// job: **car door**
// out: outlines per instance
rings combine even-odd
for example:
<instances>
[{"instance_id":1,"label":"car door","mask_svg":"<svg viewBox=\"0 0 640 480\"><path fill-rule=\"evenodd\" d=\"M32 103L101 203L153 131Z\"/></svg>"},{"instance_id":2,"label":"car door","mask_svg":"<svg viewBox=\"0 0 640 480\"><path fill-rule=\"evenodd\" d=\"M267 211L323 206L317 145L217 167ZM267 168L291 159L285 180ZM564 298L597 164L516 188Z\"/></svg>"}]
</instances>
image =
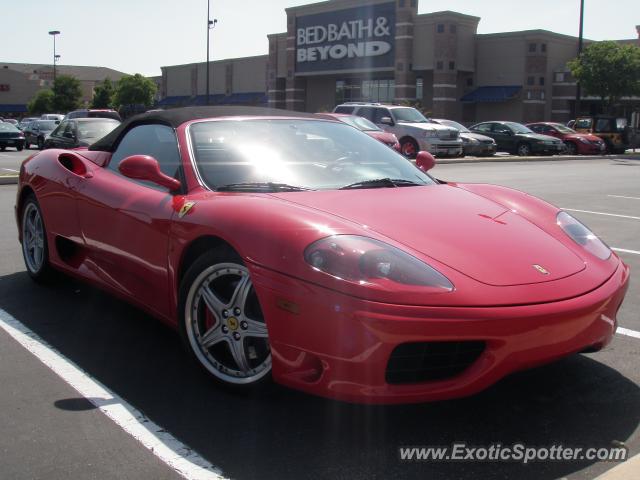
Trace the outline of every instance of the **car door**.
<instances>
[{"instance_id":1,"label":"car door","mask_svg":"<svg viewBox=\"0 0 640 480\"><path fill-rule=\"evenodd\" d=\"M86 180L78 193L78 212L81 229L87 252L101 281L130 298L144 305L163 316L169 316L168 239L172 216L174 212L172 204L173 196L167 189L153 183L124 177L118 170L119 164L126 158L134 154L150 155L158 160L161 170L168 175L178 178L181 167L181 161L175 132L170 126L156 124L138 125L128 131L119 143L107 166L96 169L92 178Z\"/></svg>"},{"instance_id":2,"label":"car door","mask_svg":"<svg viewBox=\"0 0 640 480\"><path fill-rule=\"evenodd\" d=\"M498 145L498 150L506 151L510 152L515 150L516 146L516 138L513 131L507 126L500 123L493 123L492 129L493 137Z\"/></svg>"},{"instance_id":3,"label":"car door","mask_svg":"<svg viewBox=\"0 0 640 480\"><path fill-rule=\"evenodd\" d=\"M68 120L61 122L59 126L53 131L49 138L46 145L50 148L59 148L64 149L73 147L73 138L70 138L69 135L73 136L74 124L75 122Z\"/></svg>"}]
</instances>

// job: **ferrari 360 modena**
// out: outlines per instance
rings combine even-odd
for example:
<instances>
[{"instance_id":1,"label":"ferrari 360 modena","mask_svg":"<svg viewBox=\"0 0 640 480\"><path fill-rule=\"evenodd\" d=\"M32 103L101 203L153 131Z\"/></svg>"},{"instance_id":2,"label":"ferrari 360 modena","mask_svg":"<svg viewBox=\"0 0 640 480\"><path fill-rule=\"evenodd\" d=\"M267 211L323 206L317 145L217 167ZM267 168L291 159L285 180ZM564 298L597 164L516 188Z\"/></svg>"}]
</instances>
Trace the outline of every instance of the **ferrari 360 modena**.
<instances>
[{"instance_id":1,"label":"ferrari 360 modena","mask_svg":"<svg viewBox=\"0 0 640 480\"><path fill-rule=\"evenodd\" d=\"M300 113L260 108L206 107L151 112L133 117L85 150L49 149L28 158L21 167L15 211L27 272L36 281L52 280L54 270L83 279L149 312L179 330L190 355L216 381L229 388L251 391L271 381L317 395L353 402L372 403L420 402L464 396L479 392L508 374L580 352L600 350L611 340L628 283L630 269L594 233L568 213L523 192L500 186L441 182L427 172L435 163L428 153L419 154L415 165L385 145L346 124Z\"/></svg>"}]
</instances>

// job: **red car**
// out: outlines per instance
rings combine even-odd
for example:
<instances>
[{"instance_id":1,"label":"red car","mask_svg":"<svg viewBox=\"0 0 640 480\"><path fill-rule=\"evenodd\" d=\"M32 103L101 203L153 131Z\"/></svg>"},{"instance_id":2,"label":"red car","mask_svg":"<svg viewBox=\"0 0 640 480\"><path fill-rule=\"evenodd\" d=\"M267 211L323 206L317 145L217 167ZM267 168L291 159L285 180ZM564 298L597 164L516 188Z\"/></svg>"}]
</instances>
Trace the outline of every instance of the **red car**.
<instances>
[{"instance_id":1,"label":"red car","mask_svg":"<svg viewBox=\"0 0 640 480\"><path fill-rule=\"evenodd\" d=\"M322 118L338 120L360 130L379 141L400 152L400 144L395 134L383 130L366 118L356 115L333 113L317 113L316 115Z\"/></svg>"},{"instance_id":2,"label":"red car","mask_svg":"<svg viewBox=\"0 0 640 480\"><path fill-rule=\"evenodd\" d=\"M133 117L85 151L48 149L25 160L20 171L15 215L27 271L37 282L49 279L53 268L84 279L142 308L179 330L190 354L219 383L237 389L255 388L270 380L317 395L355 402L378 403L419 402L475 394L511 372L543 364L577 352L601 350L616 332L616 316L628 285L629 269L602 241L567 213L535 197L505 187L441 182L425 173L435 163L429 154L419 153L416 166L397 153L348 125L297 112L245 107L203 107L149 113Z\"/></svg>"},{"instance_id":3,"label":"red car","mask_svg":"<svg viewBox=\"0 0 640 480\"><path fill-rule=\"evenodd\" d=\"M552 136L563 140L567 148L566 153L570 155L583 154L604 154L606 149L606 145L600 137L590 134L577 133L576 131L566 126L559 123L545 122L538 122L525 125L536 133Z\"/></svg>"}]
</instances>

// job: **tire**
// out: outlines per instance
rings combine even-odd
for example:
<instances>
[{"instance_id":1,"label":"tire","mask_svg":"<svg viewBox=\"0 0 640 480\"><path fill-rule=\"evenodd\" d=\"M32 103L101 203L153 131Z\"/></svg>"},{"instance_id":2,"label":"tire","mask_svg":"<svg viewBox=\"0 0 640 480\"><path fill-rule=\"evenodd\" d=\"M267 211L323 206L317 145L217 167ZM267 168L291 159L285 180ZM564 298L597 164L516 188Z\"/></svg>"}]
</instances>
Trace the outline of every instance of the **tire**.
<instances>
[{"instance_id":1,"label":"tire","mask_svg":"<svg viewBox=\"0 0 640 480\"><path fill-rule=\"evenodd\" d=\"M24 149L29 150L30 145L28 141L25 138Z\"/></svg>"},{"instance_id":2,"label":"tire","mask_svg":"<svg viewBox=\"0 0 640 480\"><path fill-rule=\"evenodd\" d=\"M18 152L23 150L24 146L22 145L18 145L16 148L16 149Z\"/></svg>"},{"instance_id":3,"label":"tire","mask_svg":"<svg viewBox=\"0 0 640 480\"><path fill-rule=\"evenodd\" d=\"M214 381L225 388L244 393L271 385L271 356L267 328L258 299L252 284L249 272L238 255L229 249L224 248L207 252L201 256L189 267L180 285L179 300L179 328L184 343L190 355L209 375Z\"/></svg>"},{"instance_id":4,"label":"tire","mask_svg":"<svg viewBox=\"0 0 640 480\"><path fill-rule=\"evenodd\" d=\"M4 151L3 152L6 150L6 146L0 146L0 151Z\"/></svg>"},{"instance_id":5,"label":"tire","mask_svg":"<svg viewBox=\"0 0 640 480\"><path fill-rule=\"evenodd\" d=\"M37 282L44 282L52 278L53 272L49 262L48 242L46 232L43 215L38 202L34 195L30 194L26 199L21 209L22 252L27 272L31 278Z\"/></svg>"},{"instance_id":6,"label":"tire","mask_svg":"<svg viewBox=\"0 0 640 480\"><path fill-rule=\"evenodd\" d=\"M400 149L403 156L410 159L415 159L417 155L419 148L417 142L413 139L409 137L404 137L400 142Z\"/></svg>"},{"instance_id":7,"label":"tire","mask_svg":"<svg viewBox=\"0 0 640 480\"><path fill-rule=\"evenodd\" d=\"M518 156L530 156L531 154L531 148L529 144L525 143L520 143L517 147L517 148L516 152Z\"/></svg>"},{"instance_id":8,"label":"tire","mask_svg":"<svg viewBox=\"0 0 640 480\"><path fill-rule=\"evenodd\" d=\"M571 155L573 156L578 154L578 151L577 146L575 143L571 142L565 142L566 147L567 149L566 153L567 155Z\"/></svg>"},{"instance_id":9,"label":"tire","mask_svg":"<svg viewBox=\"0 0 640 480\"><path fill-rule=\"evenodd\" d=\"M44 146L44 142L42 138L38 138L37 141L37 146L39 150L43 150Z\"/></svg>"}]
</instances>

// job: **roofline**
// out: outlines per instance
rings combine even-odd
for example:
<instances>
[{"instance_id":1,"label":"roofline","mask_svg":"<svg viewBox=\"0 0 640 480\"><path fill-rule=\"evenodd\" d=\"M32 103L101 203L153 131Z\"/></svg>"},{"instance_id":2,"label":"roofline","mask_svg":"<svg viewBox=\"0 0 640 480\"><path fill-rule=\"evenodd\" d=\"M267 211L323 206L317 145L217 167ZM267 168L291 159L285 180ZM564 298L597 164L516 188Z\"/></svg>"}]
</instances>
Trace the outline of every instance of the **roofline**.
<instances>
[{"instance_id":1,"label":"roofline","mask_svg":"<svg viewBox=\"0 0 640 480\"><path fill-rule=\"evenodd\" d=\"M451 16L460 18L478 23L482 19L479 17L448 10L442 11L430 12L417 15L417 19L425 19L428 17L435 17L433 18L442 17L451 17Z\"/></svg>"},{"instance_id":2,"label":"roofline","mask_svg":"<svg viewBox=\"0 0 640 480\"><path fill-rule=\"evenodd\" d=\"M541 36L554 37L560 39L570 40L578 42L578 38L570 35L562 34L543 29L533 29L529 30L525 30L504 32L500 32L477 34L478 40L489 38L513 37L520 36ZM584 39L585 42L595 42L594 40L588 39Z\"/></svg>"},{"instance_id":3,"label":"roofline","mask_svg":"<svg viewBox=\"0 0 640 480\"><path fill-rule=\"evenodd\" d=\"M222 59L217 60L209 62L212 64L231 62L237 60L243 60L254 59L264 57L268 60L269 54L263 54L259 55L256 55L244 57L238 57ZM160 69L179 67L191 66L200 65L204 65L208 62L204 61L205 62L193 62L184 64L170 65L161 66Z\"/></svg>"}]
</instances>

